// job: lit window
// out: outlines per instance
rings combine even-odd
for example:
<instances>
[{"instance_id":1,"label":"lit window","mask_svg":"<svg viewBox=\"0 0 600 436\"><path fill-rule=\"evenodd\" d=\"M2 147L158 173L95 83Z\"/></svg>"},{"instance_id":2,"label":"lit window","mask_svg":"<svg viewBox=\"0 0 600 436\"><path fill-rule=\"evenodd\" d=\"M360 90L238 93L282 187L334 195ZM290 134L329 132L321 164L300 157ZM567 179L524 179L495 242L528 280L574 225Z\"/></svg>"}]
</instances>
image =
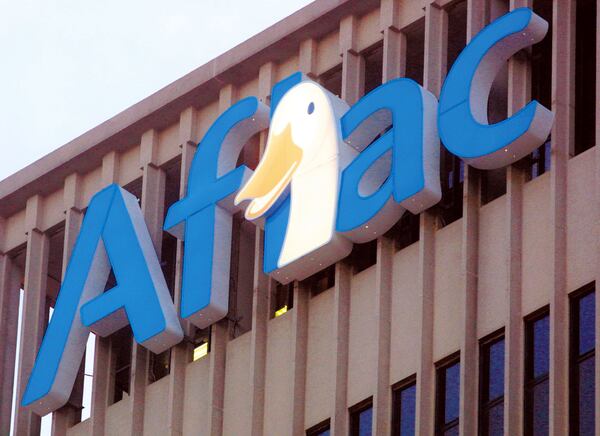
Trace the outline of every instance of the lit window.
<instances>
[{"instance_id":1,"label":"lit window","mask_svg":"<svg viewBox=\"0 0 600 436\"><path fill-rule=\"evenodd\" d=\"M482 341L480 354L481 358L480 385L480 432L481 436L502 435L504 432L504 375L505 341L503 336L496 336L488 340Z\"/></svg>"},{"instance_id":2,"label":"lit window","mask_svg":"<svg viewBox=\"0 0 600 436\"><path fill-rule=\"evenodd\" d=\"M275 289L273 300L272 313L274 317L278 317L284 314L293 307L293 295L294 293L293 282L285 285L278 283Z\"/></svg>"},{"instance_id":3,"label":"lit window","mask_svg":"<svg viewBox=\"0 0 600 436\"><path fill-rule=\"evenodd\" d=\"M595 433L594 419L595 413L595 315L595 290L587 290L578 294L571 301L571 365L570 388L571 399L570 403L571 425L571 434L584 435L591 435Z\"/></svg>"},{"instance_id":4,"label":"lit window","mask_svg":"<svg viewBox=\"0 0 600 436\"><path fill-rule=\"evenodd\" d=\"M210 351L210 346L211 328L209 327L205 329L197 329L195 330L193 343L194 345L192 357L192 360L195 361L207 355Z\"/></svg>"},{"instance_id":5,"label":"lit window","mask_svg":"<svg viewBox=\"0 0 600 436\"><path fill-rule=\"evenodd\" d=\"M399 386L393 389L393 399L392 432L393 436L415 436L416 402L416 384L415 377L411 377L408 381L399 383Z\"/></svg>"},{"instance_id":6,"label":"lit window","mask_svg":"<svg viewBox=\"0 0 600 436\"><path fill-rule=\"evenodd\" d=\"M208 342L205 342L194 348L193 356L193 360L195 361L207 355L208 353Z\"/></svg>"},{"instance_id":7,"label":"lit window","mask_svg":"<svg viewBox=\"0 0 600 436\"><path fill-rule=\"evenodd\" d=\"M460 365L459 356L457 355L448 359L437 368L436 387L436 435L458 435L459 425L460 380Z\"/></svg>"},{"instance_id":8,"label":"lit window","mask_svg":"<svg viewBox=\"0 0 600 436\"><path fill-rule=\"evenodd\" d=\"M549 330L550 322L548 310L546 309L526 320L525 341L525 435L549 435Z\"/></svg>"}]
</instances>

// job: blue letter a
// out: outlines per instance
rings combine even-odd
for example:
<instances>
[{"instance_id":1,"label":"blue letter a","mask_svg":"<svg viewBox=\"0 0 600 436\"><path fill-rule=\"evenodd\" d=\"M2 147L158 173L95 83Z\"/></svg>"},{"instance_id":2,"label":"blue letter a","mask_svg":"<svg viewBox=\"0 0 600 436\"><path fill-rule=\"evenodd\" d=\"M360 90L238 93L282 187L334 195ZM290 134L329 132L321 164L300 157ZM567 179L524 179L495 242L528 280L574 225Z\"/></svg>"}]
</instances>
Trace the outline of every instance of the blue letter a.
<instances>
[{"instance_id":1,"label":"blue letter a","mask_svg":"<svg viewBox=\"0 0 600 436\"><path fill-rule=\"evenodd\" d=\"M116 185L112 185L99 192L92 198L65 274L52 317L41 345L22 400L22 406L30 406L35 413L43 415L64 405L68 399L82 359L90 329L103 337L130 323L136 341L155 353L159 353L178 343L184 336L143 217L135 197ZM115 287L103 293L112 266L117 282Z\"/></svg>"}]
</instances>

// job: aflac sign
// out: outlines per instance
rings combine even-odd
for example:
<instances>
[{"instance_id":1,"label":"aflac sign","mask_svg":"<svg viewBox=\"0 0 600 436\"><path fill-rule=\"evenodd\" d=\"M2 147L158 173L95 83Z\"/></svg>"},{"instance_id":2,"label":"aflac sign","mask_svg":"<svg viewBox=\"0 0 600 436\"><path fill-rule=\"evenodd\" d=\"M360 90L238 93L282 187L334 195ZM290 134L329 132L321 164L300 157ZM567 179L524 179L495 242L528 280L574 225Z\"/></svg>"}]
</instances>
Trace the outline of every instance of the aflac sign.
<instances>
[{"instance_id":1,"label":"aflac sign","mask_svg":"<svg viewBox=\"0 0 600 436\"><path fill-rule=\"evenodd\" d=\"M350 254L353 243L370 241L390 229L406 210L417 214L440 201L439 159L440 135L446 148L476 168L487 169L499 168L521 159L545 141L551 129L553 114L534 100L502 123L487 125L487 100L495 74L513 53L543 39L548 23L524 7L501 17L481 31L461 53L444 83L439 104L434 96L410 79L398 79L385 83L351 106L297 72L273 87L271 110L254 98L242 99L218 118L198 146L190 172L187 196L169 209L164 228L185 241L180 316L203 328L227 315L232 214L245 206L245 216L265 229L263 270L282 283L303 279ZM136 341L157 354L180 342L184 335L136 199L114 184L96 194L90 202L56 304L21 403L42 416L67 402L84 352L89 331L104 337L130 323ZM242 147L252 135L270 126L264 157L254 173L245 166L234 167ZM118 284L103 293L112 266Z\"/></svg>"}]
</instances>

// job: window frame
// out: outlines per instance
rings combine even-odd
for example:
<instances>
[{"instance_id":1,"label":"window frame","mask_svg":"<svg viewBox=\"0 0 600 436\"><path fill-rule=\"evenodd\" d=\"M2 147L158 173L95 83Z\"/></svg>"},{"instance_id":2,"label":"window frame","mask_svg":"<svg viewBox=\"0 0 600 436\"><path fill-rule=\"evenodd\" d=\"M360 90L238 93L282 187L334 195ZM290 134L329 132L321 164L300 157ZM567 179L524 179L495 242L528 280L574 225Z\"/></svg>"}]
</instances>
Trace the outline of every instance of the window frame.
<instances>
[{"instance_id":1,"label":"window frame","mask_svg":"<svg viewBox=\"0 0 600 436\"><path fill-rule=\"evenodd\" d=\"M306 436L318 436L322 435L323 432L328 431L331 429L330 422L330 418L327 418L327 419L313 426L306 430Z\"/></svg>"},{"instance_id":2,"label":"window frame","mask_svg":"<svg viewBox=\"0 0 600 436\"><path fill-rule=\"evenodd\" d=\"M569 384L569 434L575 435L579 434L579 418L580 414L579 405L579 368L580 364L589 359L595 359L596 353L596 348L589 350L583 354L579 354L579 335L580 331L579 326L580 316L577 304L585 297L591 294L595 294L595 282L592 282L573 292L569 296Z\"/></svg>"},{"instance_id":3,"label":"window frame","mask_svg":"<svg viewBox=\"0 0 600 436\"><path fill-rule=\"evenodd\" d=\"M461 364L460 356L460 350L439 361L435 366L435 401L434 434L437 436L443 436L447 431L460 425L460 412L458 417L447 423L445 422L446 402L446 370L456 364ZM460 384L463 381L459 379L459 393L460 391ZM443 379L441 376L443 373Z\"/></svg>"},{"instance_id":4,"label":"window frame","mask_svg":"<svg viewBox=\"0 0 600 436\"><path fill-rule=\"evenodd\" d=\"M416 374L414 374L396 383L392 387L392 422L391 427L392 431L392 435L399 435L401 428L401 419L402 405L401 394L407 389L417 385L417 379Z\"/></svg>"},{"instance_id":5,"label":"window frame","mask_svg":"<svg viewBox=\"0 0 600 436\"><path fill-rule=\"evenodd\" d=\"M532 402L528 400L535 389L535 387L549 380L549 371L543 375L536 378L533 377L534 365L534 358L533 327L536 322L548 316L549 322L551 324L550 312L550 308L547 304L524 318L524 362L523 373L524 377L523 392L523 427L524 435L532 435L532 430L533 421L528 418L533 416L529 408Z\"/></svg>"},{"instance_id":6,"label":"window frame","mask_svg":"<svg viewBox=\"0 0 600 436\"><path fill-rule=\"evenodd\" d=\"M360 431L360 414L365 411L369 409L373 409L373 397L370 397L362 401L349 408L349 436L360 436L359 429Z\"/></svg>"},{"instance_id":7,"label":"window frame","mask_svg":"<svg viewBox=\"0 0 600 436\"><path fill-rule=\"evenodd\" d=\"M489 353L489 349L495 344L503 340L506 346L505 330L504 327L488 335L480 340L479 349L479 381L478 404L478 435L483 436L488 435L487 426L489 419L489 414L490 410L500 404L505 404L505 388L502 395L492 400L489 399L489 384L490 380L489 373L490 364ZM506 347L505 349L505 359L503 367L505 380L506 380ZM483 352L487 350L487 354Z\"/></svg>"}]
</instances>

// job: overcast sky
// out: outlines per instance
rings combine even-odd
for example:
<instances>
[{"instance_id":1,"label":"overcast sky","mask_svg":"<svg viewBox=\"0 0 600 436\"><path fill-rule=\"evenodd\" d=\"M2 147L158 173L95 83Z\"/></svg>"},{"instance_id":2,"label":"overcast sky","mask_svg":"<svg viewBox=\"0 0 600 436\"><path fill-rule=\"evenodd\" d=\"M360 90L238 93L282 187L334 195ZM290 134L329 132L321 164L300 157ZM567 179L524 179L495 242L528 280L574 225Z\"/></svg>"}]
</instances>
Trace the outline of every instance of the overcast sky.
<instances>
[{"instance_id":1,"label":"overcast sky","mask_svg":"<svg viewBox=\"0 0 600 436\"><path fill-rule=\"evenodd\" d=\"M307 4L310 0L119 0L91 1L87 0L0 0L0 52L2 59L0 70L0 146L4 152L0 161L0 180L15 172L128 107Z\"/></svg>"},{"instance_id":2,"label":"overcast sky","mask_svg":"<svg viewBox=\"0 0 600 436\"><path fill-rule=\"evenodd\" d=\"M0 147L3 152L0 161L0 180L24 167L194 69L311 2L307 0L108 0L99 1L79 0L0 0ZM49 414L42 422L42 435L50 435L51 418Z\"/></svg>"}]
</instances>

